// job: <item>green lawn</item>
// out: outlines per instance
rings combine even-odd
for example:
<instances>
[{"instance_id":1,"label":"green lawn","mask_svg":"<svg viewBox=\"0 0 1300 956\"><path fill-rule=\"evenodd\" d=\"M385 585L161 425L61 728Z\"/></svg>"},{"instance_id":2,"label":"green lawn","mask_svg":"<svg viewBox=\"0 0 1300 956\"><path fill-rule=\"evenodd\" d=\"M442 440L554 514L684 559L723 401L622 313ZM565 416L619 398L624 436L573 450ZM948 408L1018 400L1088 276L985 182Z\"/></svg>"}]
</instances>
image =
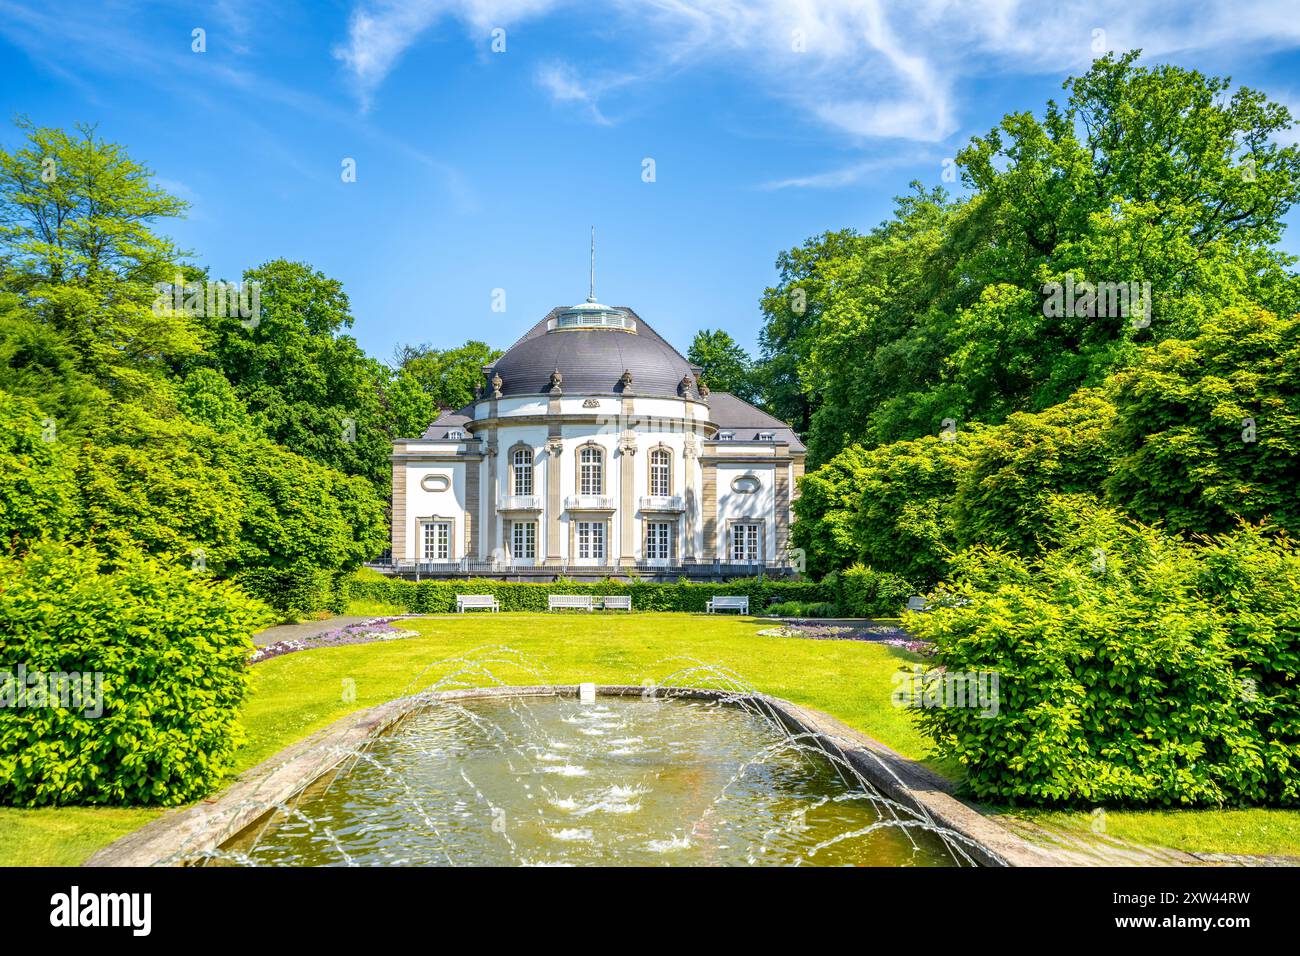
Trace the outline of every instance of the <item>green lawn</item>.
<instances>
[{"instance_id":1,"label":"green lawn","mask_svg":"<svg viewBox=\"0 0 1300 956\"><path fill-rule=\"evenodd\" d=\"M431 682L448 669L436 667L411 687L428 665L486 645L508 645L532 663L533 670L507 663L492 666L492 673L504 684L596 682L630 684L661 680L693 660L729 668L758 690L823 710L911 757L925 759L927 745L904 711L891 705L892 679L900 664L916 659L902 650L875 644L762 637L756 633L772 623L755 619L681 614L481 614L438 616L409 622L417 638L295 653L253 667L253 691L243 714L249 743L239 753L238 768L245 769L352 711L380 703ZM1286 811L1129 812L1108 810L1108 833L1137 842L1208 852L1300 854L1300 812ZM97 849L152 818L156 811L64 808L56 810L0 810L0 864L78 864ZM1054 814L1053 824L1088 829L1088 814Z\"/></svg>"}]
</instances>

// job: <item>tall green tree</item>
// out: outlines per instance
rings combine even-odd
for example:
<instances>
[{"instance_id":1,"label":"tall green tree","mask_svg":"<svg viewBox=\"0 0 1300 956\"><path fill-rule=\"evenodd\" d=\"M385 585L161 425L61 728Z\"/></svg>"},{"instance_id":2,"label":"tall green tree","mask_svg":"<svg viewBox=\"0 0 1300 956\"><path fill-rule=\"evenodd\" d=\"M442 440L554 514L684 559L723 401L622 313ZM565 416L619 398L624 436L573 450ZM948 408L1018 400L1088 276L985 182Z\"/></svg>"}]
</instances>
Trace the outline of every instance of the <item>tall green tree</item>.
<instances>
[{"instance_id":1,"label":"tall green tree","mask_svg":"<svg viewBox=\"0 0 1300 956\"><path fill-rule=\"evenodd\" d=\"M756 383L765 405L774 415L803 435L810 427L813 413L820 404L809 362L820 319L827 302L827 266L850 255L862 242L855 229L845 229L816 236L797 248L781 252L775 262L780 282L766 290L761 301L764 323L760 336L761 357L755 368Z\"/></svg>"},{"instance_id":2,"label":"tall green tree","mask_svg":"<svg viewBox=\"0 0 1300 956\"><path fill-rule=\"evenodd\" d=\"M754 402L758 399L753 362L749 355L726 331L704 329L697 332L687 352L687 357L690 362L702 368L701 378L710 389L729 392L746 401Z\"/></svg>"},{"instance_id":3,"label":"tall green tree","mask_svg":"<svg viewBox=\"0 0 1300 956\"><path fill-rule=\"evenodd\" d=\"M396 367L419 384L438 409L459 409L470 403L475 396L475 388L483 382L483 368L504 354L481 341L469 340L461 346L451 349L437 349L427 345L399 347L394 357ZM418 427L421 429L430 422L426 421Z\"/></svg>"},{"instance_id":4,"label":"tall green tree","mask_svg":"<svg viewBox=\"0 0 1300 956\"><path fill-rule=\"evenodd\" d=\"M1285 316L1300 307L1300 287L1292 258L1276 249L1286 215L1300 196L1300 149L1278 143L1293 120L1284 106L1221 78L1174 66L1142 66L1132 53L1099 58L1087 73L1066 82L1066 100L1049 102L1041 115L1014 113L960 151L956 160L969 195L960 201L919 187L899 201L892 219L853 241L815 240L789 256L816 277L815 318L795 333L785 304L786 280L769 298L766 336L776 343L793 343L800 394L818 397L809 428L810 462L824 462L853 441L873 445L933 433L942 419L996 423L1017 411L1044 410L1133 361L1138 348L1155 340L1193 336L1201 323L1223 309L1255 303ZM1065 309L1050 301L1053 287L1078 286ZM1116 296L1089 301L1085 289L1115 283ZM789 390L787 360L769 377ZM1122 309L1117 297L1120 286L1131 299Z\"/></svg>"},{"instance_id":5,"label":"tall green tree","mask_svg":"<svg viewBox=\"0 0 1300 956\"><path fill-rule=\"evenodd\" d=\"M229 315L210 317L211 339L208 351L196 364L212 364L229 381L269 438L299 455L351 475L363 476L385 495L390 479L389 451L393 428L379 397L388 376L381 364L366 356L348 330L353 324L349 301L341 283L303 263L277 259L245 272L242 281L259 289L259 315L252 317Z\"/></svg>"},{"instance_id":6,"label":"tall green tree","mask_svg":"<svg viewBox=\"0 0 1300 956\"><path fill-rule=\"evenodd\" d=\"M23 147L0 151L0 258L5 285L18 296L27 314L57 331L75 351L77 366L118 397L142 398L151 394L172 367L200 350L199 327L190 316L156 308L157 285L174 279L182 254L171 241L154 231L156 222L183 214L186 204L153 184L151 170L130 158L122 147L100 139L93 126L79 126L75 132L39 127L24 118L17 125L27 138Z\"/></svg>"}]
</instances>

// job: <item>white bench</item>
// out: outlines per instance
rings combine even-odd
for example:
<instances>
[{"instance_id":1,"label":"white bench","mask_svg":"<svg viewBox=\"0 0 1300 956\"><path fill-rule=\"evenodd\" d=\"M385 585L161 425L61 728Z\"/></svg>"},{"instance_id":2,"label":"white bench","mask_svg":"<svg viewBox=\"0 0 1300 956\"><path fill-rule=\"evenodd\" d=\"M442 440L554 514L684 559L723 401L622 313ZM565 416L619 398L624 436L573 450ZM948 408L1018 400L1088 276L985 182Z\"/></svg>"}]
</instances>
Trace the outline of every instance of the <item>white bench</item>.
<instances>
[{"instance_id":1,"label":"white bench","mask_svg":"<svg viewBox=\"0 0 1300 956\"><path fill-rule=\"evenodd\" d=\"M610 610L617 609L631 611L631 595L606 595L601 599L603 609Z\"/></svg>"},{"instance_id":2,"label":"white bench","mask_svg":"<svg viewBox=\"0 0 1300 956\"><path fill-rule=\"evenodd\" d=\"M721 610L735 610L742 614L749 614L749 598L745 596L717 596L707 601L707 613L714 613Z\"/></svg>"},{"instance_id":3,"label":"white bench","mask_svg":"<svg viewBox=\"0 0 1300 956\"><path fill-rule=\"evenodd\" d=\"M567 609L580 609L588 611L593 610L593 600L591 595L563 594L549 594L548 599L548 610Z\"/></svg>"},{"instance_id":4,"label":"white bench","mask_svg":"<svg viewBox=\"0 0 1300 956\"><path fill-rule=\"evenodd\" d=\"M469 609L488 609L494 612L499 612L499 605L495 597L489 594L476 595L458 594L456 596L458 613L462 613Z\"/></svg>"}]
</instances>

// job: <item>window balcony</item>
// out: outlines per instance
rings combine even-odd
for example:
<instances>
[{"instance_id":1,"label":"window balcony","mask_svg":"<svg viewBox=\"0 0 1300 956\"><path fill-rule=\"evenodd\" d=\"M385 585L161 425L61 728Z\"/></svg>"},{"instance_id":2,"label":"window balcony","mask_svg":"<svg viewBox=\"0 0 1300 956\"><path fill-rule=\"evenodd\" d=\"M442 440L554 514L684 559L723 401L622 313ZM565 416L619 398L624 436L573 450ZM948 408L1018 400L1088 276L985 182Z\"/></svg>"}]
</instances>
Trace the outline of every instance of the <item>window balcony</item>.
<instances>
[{"instance_id":1,"label":"window balcony","mask_svg":"<svg viewBox=\"0 0 1300 956\"><path fill-rule=\"evenodd\" d=\"M645 512L679 513L685 510L685 501L682 495L669 495L667 496L640 496L639 501L639 510Z\"/></svg>"},{"instance_id":2,"label":"window balcony","mask_svg":"<svg viewBox=\"0 0 1300 956\"><path fill-rule=\"evenodd\" d=\"M569 511L607 511L611 512L617 509L617 500L614 496L602 495L569 495L564 500L564 508Z\"/></svg>"},{"instance_id":3,"label":"window balcony","mask_svg":"<svg viewBox=\"0 0 1300 956\"><path fill-rule=\"evenodd\" d=\"M504 496L500 501L498 511L503 513L514 512L539 512L544 508L541 496L512 496Z\"/></svg>"}]
</instances>

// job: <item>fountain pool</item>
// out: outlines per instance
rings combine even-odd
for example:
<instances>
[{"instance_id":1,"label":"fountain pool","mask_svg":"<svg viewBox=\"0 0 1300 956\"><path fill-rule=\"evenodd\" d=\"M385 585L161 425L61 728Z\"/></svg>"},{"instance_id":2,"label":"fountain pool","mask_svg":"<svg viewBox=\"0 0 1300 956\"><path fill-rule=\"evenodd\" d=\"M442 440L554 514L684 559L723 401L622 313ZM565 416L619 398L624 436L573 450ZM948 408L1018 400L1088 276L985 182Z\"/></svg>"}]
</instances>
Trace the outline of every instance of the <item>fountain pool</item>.
<instances>
[{"instance_id":1,"label":"fountain pool","mask_svg":"<svg viewBox=\"0 0 1300 956\"><path fill-rule=\"evenodd\" d=\"M278 810L225 845L216 860L268 865L859 865L938 866L969 862L955 845L941 837L916 811L893 803L814 745L789 734L755 709L673 697L647 698L493 697L438 704L408 718L355 755L349 770L304 792L291 811Z\"/></svg>"}]
</instances>

